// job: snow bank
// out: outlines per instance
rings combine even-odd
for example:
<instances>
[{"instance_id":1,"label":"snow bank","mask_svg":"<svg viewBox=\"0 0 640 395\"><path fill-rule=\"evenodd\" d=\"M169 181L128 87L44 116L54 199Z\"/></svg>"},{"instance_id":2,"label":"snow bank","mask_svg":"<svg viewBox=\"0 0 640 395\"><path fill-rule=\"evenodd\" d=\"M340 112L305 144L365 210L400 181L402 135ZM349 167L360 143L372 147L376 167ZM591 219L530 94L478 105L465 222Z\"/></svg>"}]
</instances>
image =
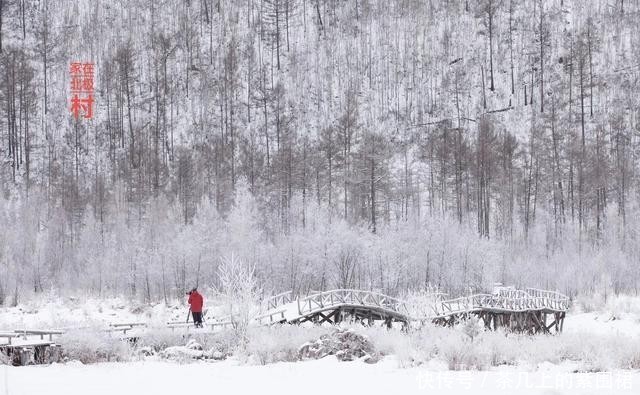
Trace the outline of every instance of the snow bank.
<instances>
[{"instance_id":1,"label":"snow bank","mask_svg":"<svg viewBox=\"0 0 640 395\"><path fill-rule=\"evenodd\" d=\"M640 388L640 373L615 371L609 374L591 373L570 373L558 366L532 372L522 372L509 367L498 368L494 371L452 371L430 370L420 367L399 369L394 358L389 357L376 364L370 365L359 362L338 362L333 356L322 359L304 362L271 364L264 366L238 365L238 361L232 360L215 363L200 362L187 365L156 361L96 364L92 365L56 364L44 369L36 366L0 368L0 394L6 388L10 395L46 394L51 395L115 395L144 394L167 395L200 393L231 394L277 394L302 393L306 395L326 394L329 388L345 394L400 394L407 395L436 393L440 395L456 395L472 392L476 395L514 394L523 395L593 395L597 394L636 395Z\"/></svg>"}]
</instances>

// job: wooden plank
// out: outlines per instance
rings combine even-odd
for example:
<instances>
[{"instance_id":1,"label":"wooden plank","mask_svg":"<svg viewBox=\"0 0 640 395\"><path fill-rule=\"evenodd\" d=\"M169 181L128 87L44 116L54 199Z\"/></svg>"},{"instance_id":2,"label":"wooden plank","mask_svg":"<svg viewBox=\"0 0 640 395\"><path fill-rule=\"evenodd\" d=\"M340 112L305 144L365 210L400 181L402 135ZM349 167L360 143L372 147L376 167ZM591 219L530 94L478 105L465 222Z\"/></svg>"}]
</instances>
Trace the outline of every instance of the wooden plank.
<instances>
[{"instance_id":1,"label":"wooden plank","mask_svg":"<svg viewBox=\"0 0 640 395\"><path fill-rule=\"evenodd\" d=\"M131 323L112 323L108 325L115 328L120 327L129 327L144 326L148 325L146 323L138 322L135 322Z\"/></svg>"},{"instance_id":2,"label":"wooden plank","mask_svg":"<svg viewBox=\"0 0 640 395\"><path fill-rule=\"evenodd\" d=\"M3 333L0 333L0 338L4 338L7 339L7 344L10 345L12 344L12 340L13 338L17 338L21 335L15 333L7 332Z\"/></svg>"}]
</instances>

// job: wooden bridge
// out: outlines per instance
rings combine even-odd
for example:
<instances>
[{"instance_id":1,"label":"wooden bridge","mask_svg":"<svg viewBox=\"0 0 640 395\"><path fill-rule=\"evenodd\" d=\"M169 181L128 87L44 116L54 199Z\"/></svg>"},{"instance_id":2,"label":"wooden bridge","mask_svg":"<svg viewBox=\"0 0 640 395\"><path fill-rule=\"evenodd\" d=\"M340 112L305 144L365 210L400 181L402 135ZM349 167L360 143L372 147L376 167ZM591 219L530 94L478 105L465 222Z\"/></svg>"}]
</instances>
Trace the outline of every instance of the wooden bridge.
<instances>
[{"instance_id":1,"label":"wooden bridge","mask_svg":"<svg viewBox=\"0 0 640 395\"><path fill-rule=\"evenodd\" d=\"M380 323L389 327L397 324L404 328L431 323L444 326L452 326L471 317L477 317L487 329L505 328L510 331L533 334L542 333L561 332L569 303L568 297L557 292L530 288L525 290L501 289L491 294L476 294L447 300L443 294L435 294L421 302L420 306L376 292L351 289L338 289L312 293L300 297L288 291L263 301L262 313L251 320L252 325L323 323L337 324L349 320L369 325ZM60 358L59 336L63 334L64 330L47 330L20 329L8 332L0 332L0 353L8 356L14 365L55 362ZM124 341L135 343L148 326L144 323L112 323L104 331ZM194 329L192 323L168 322L167 327L175 331L214 331L234 326L234 322L228 316L204 321L204 329Z\"/></svg>"},{"instance_id":2,"label":"wooden bridge","mask_svg":"<svg viewBox=\"0 0 640 395\"><path fill-rule=\"evenodd\" d=\"M382 321L390 328L396 321L405 326L430 322L445 326L451 326L470 317L474 316L481 320L487 329L496 329L502 327L512 331L527 333L550 333L552 329L558 332L562 331L564 318L569 307L569 298L557 292L530 288L523 290L516 290L503 288L492 294L476 294L447 300L441 294L437 295L419 310L427 314L415 312L407 302L375 292L350 289L340 289L314 293L301 297L294 296L291 292L276 295L265 302L266 312L254 319L260 324L317 322L339 323L347 318L372 325L375 321Z\"/></svg>"}]
</instances>

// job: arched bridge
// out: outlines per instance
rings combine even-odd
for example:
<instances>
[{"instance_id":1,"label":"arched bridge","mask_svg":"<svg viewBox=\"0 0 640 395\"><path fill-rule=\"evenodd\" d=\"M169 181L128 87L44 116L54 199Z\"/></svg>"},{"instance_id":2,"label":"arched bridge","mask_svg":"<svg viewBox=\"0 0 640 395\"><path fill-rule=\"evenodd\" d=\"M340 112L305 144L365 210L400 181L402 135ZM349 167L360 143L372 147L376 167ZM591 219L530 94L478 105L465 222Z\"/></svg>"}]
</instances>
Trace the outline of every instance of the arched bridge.
<instances>
[{"instance_id":1,"label":"arched bridge","mask_svg":"<svg viewBox=\"0 0 640 395\"><path fill-rule=\"evenodd\" d=\"M339 323L347 318L369 324L380 321L390 327L395 322L401 323L405 326L430 322L446 326L450 326L471 316L481 319L486 327L496 329L501 326L514 331L534 333L548 333L553 329L561 331L566 313L569 307L569 298L557 292L529 288L525 290L501 289L493 294L478 294L452 299L445 299L440 293L431 299L427 298L421 306L412 305L402 300L376 292L351 289L338 289L320 292L313 292L306 296L298 296L288 292L280 294L266 300L264 308L266 312L254 319L258 324L318 322Z\"/></svg>"}]
</instances>

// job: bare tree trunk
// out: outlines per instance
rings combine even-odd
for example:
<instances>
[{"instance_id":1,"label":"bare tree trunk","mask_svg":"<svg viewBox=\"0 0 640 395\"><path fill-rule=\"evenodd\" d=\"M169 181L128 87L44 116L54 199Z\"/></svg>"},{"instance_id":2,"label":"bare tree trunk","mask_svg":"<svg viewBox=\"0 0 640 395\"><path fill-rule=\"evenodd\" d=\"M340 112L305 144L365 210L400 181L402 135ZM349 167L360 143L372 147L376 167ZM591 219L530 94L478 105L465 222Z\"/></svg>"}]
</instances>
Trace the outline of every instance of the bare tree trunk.
<instances>
[{"instance_id":1,"label":"bare tree trunk","mask_svg":"<svg viewBox=\"0 0 640 395\"><path fill-rule=\"evenodd\" d=\"M542 0L540 3L540 11L539 30L540 52L540 89L541 113L544 113L544 44L543 23L544 11L543 7L544 7Z\"/></svg>"},{"instance_id":2,"label":"bare tree trunk","mask_svg":"<svg viewBox=\"0 0 640 395\"><path fill-rule=\"evenodd\" d=\"M48 111L48 85L47 81L48 69L48 13L48 0L44 0L43 35L43 64L44 86L44 109L46 115ZM1 2L4 0L0 0L0 4Z\"/></svg>"},{"instance_id":3,"label":"bare tree trunk","mask_svg":"<svg viewBox=\"0 0 640 395\"><path fill-rule=\"evenodd\" d=\"M371 136L372 138L371 144L370 165L370 201L371 219L372 233L376 233L377 228L376 219L376 213L375 180L375 136Z\"/></svg>"},{"instance_id":4,"label":"bare tree trunk","mask_svg":"<svg viewBox=\"0 0 640 395\"><path fill-rule=\"evenodd\" d=\"M0 53L2 53L2 34L3 20L4 2L6 0L0 0Z\"/></svg>"},{"instance_id":5,"label":"bare tree trunk","mask_svg":"<svg viewBox=\"0 0 640 395\"><path fill-rule=\"evenodd\" d=\"M513 50L513 0L510 0L509 5L509 47L510 59L511 81L511 94L514 95L515 93L514 71Z\"/></svg>"},{"instance_id":6,"label":"bare tree trunk","mask_svg":"<svg viewBox=\"0 0 640 395\"><path fill-rule=\"evenodd\" d=\"M493 5L490 0L489 6L490 10L489 11L488 20L489 18L488 25L489 32L490 54L490 89L493 93L495 90L494 83L493 60L493 17L494 11L491 9ZM486 109L486 104L485 107Z\"/></svg>"},{"instance_id":7,"label":"bare tree trunk","mask_svg":"<svg viewBox=\"0 0 640 395\"><path fill-rule=\"evenodd\" d=\"M584 168L586 156L585 127L584 97L584 83L583 62L581 59L580 62L579 68L580 88L581 121L581 155L580 155L578 180L579 184L578 209L579 222L580 230L582 230L584 219L583 205L584 187Z\"/></svg>"}]
</instances>

